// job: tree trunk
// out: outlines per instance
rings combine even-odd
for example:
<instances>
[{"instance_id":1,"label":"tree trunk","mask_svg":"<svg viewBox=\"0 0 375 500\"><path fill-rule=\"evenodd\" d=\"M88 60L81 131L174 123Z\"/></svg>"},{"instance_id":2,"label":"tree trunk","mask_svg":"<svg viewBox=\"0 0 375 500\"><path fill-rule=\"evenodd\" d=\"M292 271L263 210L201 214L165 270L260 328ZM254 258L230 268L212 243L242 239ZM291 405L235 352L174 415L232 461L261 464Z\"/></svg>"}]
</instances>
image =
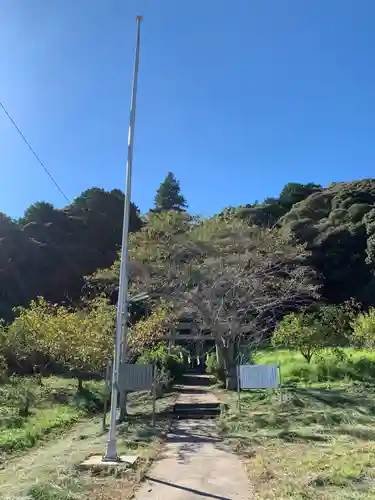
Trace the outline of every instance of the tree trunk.
<instances>
[{"instance_id":1,"label":"tree trunk","mask_svg":"<svg viewBox=\"0 0 375 500\"><path fill-rule=\"evenodd\" d=\"M78 393L82 392L83 388L83 382L81 378L78 378L78 384L77 391Z\"/></svg>"},{"instance_id":2,"label":"tree trunk","mask_svg":"<svg viewBox=\"0 0 375 500\"><path fill-rule=\"evenodd\" d=\"M215 342L216 348L216 356L218 367L219 368L224 368L225 363L224 362L224 354L223 352L224 350L221 339L220 338L216 338Z\"/></svg>"},{"instance_id":3,"label":"tree trunk","mask_svg":"<svg viewBox=\"0 0 375 500\"><path fill-rule=\"evenodd\" d=\"M237 378L235 361L234 356L234 344L231 339L228 339L225 351L225 362L226 384L226 390L237 390Z\"/></svg>"},{"instance_id":4,"label":"tree trunk","mask_svg":"<svg viewBox=\"0 0 375 500\"><path fill-rule=\"evenodd\" d=\"M220 361L219 362L223 368L225 373L225 381L226 389L231 390L235 390L237 387L237 377L235 361L234 356L234 344L231 339L219 339L216 343L217 354Z\"/></svg>"},{"instance_id":5,"label":"tree trunk","mask_svg":"<svg viewBox=\"0 0 375 500\"><path fill-rule=\"evenodd\" d=\"M33 364L33 374L37 384L40 386L44 385L43 384L41 367L38 365Z\"/></svg>"},{"instance_id":6,"label":"tree trunk","mask_svg":"<svg viewBox=\"0 0 375 500\"><path fill-rule=\"evenodd\" d=\"M216 358L217 364L219 368L222 368L224 363L223 364L223 360L219 344L218 340L217 339L215 344L216 348Z\"/></svg>"}]
</instances>

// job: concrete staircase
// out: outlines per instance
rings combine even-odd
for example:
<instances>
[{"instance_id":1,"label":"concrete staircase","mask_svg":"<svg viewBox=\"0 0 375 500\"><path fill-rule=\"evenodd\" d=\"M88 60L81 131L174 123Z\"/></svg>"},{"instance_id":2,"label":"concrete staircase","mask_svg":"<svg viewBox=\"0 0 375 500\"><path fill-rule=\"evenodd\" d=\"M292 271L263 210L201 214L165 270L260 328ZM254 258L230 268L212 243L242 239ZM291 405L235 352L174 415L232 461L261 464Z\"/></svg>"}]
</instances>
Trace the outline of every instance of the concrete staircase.
<instances>
[{"instance_id":1,"label":"concrete staircase","mask_svg":"<svg viewBox=\"0 0 375 500\"><path fill-rule=\"evenodd\" d=\"M190 419L217 418L220 414L221 409L219 401L209 388L213 383L212 377L197 373L191 372L185 375L181 385L176 387L180 393L178 398L173 408L173 418L180 419Z\"/></svg>"}]
</instances>

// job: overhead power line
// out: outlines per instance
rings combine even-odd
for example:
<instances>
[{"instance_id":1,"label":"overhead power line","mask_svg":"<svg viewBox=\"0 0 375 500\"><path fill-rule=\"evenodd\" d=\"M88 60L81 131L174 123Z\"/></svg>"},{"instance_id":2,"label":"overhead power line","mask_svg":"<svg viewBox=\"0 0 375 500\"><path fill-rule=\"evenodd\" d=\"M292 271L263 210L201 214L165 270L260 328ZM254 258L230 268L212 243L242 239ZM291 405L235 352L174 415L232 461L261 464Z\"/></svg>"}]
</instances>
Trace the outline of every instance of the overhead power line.
<instances>
[{"instance_id":1,"label":"overhead power line","mask_svg":"<svg viewBox=\"0 0 375 500\"><path fill-rule=\"evenodd\" d=\"M45 172L49 177L55 186L68 203L70 203L69 199L64 192L52 175L39 157L26 138L12 117L7 110L2 102L0 100L0 106L3 110L8 118L11 122L21 137Z\"/></svg>"}]
</instances>

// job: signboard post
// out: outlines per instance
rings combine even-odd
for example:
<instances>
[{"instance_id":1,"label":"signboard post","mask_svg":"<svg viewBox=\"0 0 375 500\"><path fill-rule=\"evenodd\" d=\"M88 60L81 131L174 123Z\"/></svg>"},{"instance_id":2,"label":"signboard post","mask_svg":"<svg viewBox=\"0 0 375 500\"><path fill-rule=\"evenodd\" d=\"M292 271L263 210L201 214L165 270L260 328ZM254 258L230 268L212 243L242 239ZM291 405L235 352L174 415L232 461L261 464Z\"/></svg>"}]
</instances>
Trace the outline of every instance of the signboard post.
<instances>
[{"instance_id":1,"label":"signboard post","mask_svg":"<svg viewBox=\"0 0 375 500\"><path fill-rule=\"evenodd\" d=\"M253 365L247 364L245 365L237 365L237 377L238 399L238 409L240 412L240 393L241 389L280 389L280 400L282 404L281 374L280 365Z\"/></svg>"},{"instance_id":2,"label":"signboard post","mask_svg":"<svg viewBox=\"0 0 375 500\"><path fill-rule=\"evenodd\" d=\"M118 385L117 383L118 394L139 391L151 391L152 395L152 410L153 414L152 418L153 425L155 428L156 404L156 383L155 376L156 370L154 364L145 365L141 364L135 364L121 363L119 368ZM110 384L110 376L111 368L110 365L107 369L106 388L109 392ZM105 420L106 416L106 407L103 418L103 429L105 429L106 424Z\"/></svg>"},{"instance_id":3,"label":"signboard post","mask_svg":"<svg viewBox=\"0 0 375 500\"><path fill-rule=\"evenodd\" d=\"M153 364L153 375L152 394L152 427L155 428L156 424L156 367L154 362Z\"/></svg>"}]
</instances>

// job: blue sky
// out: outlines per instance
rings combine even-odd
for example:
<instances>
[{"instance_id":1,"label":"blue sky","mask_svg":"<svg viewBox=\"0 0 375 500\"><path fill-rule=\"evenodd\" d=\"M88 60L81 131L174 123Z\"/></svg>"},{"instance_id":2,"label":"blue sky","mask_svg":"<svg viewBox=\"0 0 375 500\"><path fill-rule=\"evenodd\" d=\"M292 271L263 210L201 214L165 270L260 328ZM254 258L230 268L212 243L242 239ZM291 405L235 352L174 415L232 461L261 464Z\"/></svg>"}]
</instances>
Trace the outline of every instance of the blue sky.
<instances>
[{"instance_id":1,"label":"blue sky","mask_svg":"<svg viewBox=\"0 0 375 500\"><path fill-rule=\"evenodd\" d=\"M375 176L375 52L375 2L371 0L189 0L0 0L0 98L68 196L72 199L87 187L124 188L130 93L135 37L135 14L143 13L141 57L134 157L132 200L145 212L152 204L156 188L170 169L177 175L192 212L208 215L226 206L246 203L277 194L288 181L321 183ZM0 210L16 218L32 201L47 200L60 207L66 203L0 110Z\"/></svg>"}]
</instances>

